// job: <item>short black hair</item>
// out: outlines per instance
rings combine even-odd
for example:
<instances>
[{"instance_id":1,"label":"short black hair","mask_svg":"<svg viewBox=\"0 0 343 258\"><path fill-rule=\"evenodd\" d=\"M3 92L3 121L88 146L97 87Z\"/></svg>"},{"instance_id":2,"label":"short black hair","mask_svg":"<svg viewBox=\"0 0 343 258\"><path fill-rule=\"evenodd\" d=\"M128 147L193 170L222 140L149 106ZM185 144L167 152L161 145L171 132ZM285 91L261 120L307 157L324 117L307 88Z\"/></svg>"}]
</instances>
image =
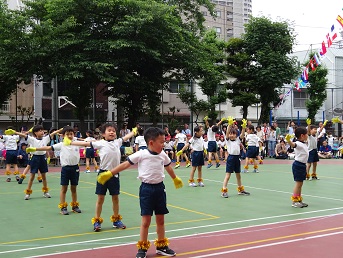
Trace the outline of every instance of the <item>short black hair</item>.
<instances>
[{"instance_id":1,"label":"short black hair","mask_svg":"<svg viewBox=\"0 0 343 258\"><path fill-rule=\"evenodd\" d=\"M117 131L117 126L113 123L106 123L102 125L101 128L101 132L102 134L105 133L105 132L108 127L112 127L116 130L114 131Z\"/></svg>"},{"instance_id":2,"label":"short black hair","mask_svg":"<svg viewBox=\"0 0 343 258\"><path fill-rule=\"evenodd\" d=\"M254 126L252 125L248 125L248 129L252 131L254 131Z\"/></svg>"},{"instance_id":3,"label":"short black hair","mask_svg":"<svg viewBox=\"0 0 343 258\"><path fill-rule=\"evenodd\" d=\"M299 127L295 129L295 134L296 138L299 138L301 135L302 133L303 135L307 134L307 132L306 128L302 127Z\"/></svg>"},{"instance_id":4,"label":"short black hair","mask_svg":"<svg viewBox=\"0 0 343 258\"><path fill-rule=\"evenodd\" d=\"M14 127L10 126L9 127L8 125L7 130L12 129L10 130L14 130Z\"/></svg>"},{"instance_id":5,"label":"short black hair","mask_svg":"<svg viewBox=\"0 0 343 258\"><path fill-rule=\"evenodd\" d=\"M92 130L87 130L86 133L88 133L90 137L93 137L94 134Z\"/></svg>"},{"instance_id":6,"label":"short black hair","mask_svg":"<svg viewBox=\"0 0 343 258\"><path fill-rule=\"evenodd\" d=\"M229 134L233 134L237 135L238 133L236 129L231 127L229 131Z\"/></svg>"},{"instance_id":7,"label":"short black hair","mask_svg":"<svg viewBox=\"0 0 343 258\"><path fill-rule=\"evenodd\" d=\"M193 131L194 129L194 133L196 133L200 131L201 127L199 126L195 126L197 127L194 127Z\"/></svg>"},{"instance_id":8,"label":"short black hair","mask_svg":"<svg viewBox=\"0 0 343 258\"><path fill-rule=\"evenodd\" d=\"M160 128L156 127L150 127L146 129L144 133L144 138L147 144L148 144L150 140L155 140L157 138L162 135L165 136L165 135L164 131Z\"/></svg>"},{"instance_id":9,"label":"short black hair","mask_svg":"<svg viewBox=\"0 0 343 258\"><path fill-rule=\"evenodd\" d=\"M310 125L310 130L312 130L313 129L318 127L315 125Z\"/></svg>"},{"instance_id":10,"label":"short black hair","mask_svg":"<svg viewBox=\"0 0 343 258\"><path fill-rule=\"evenodd\" d=\"M73 128L69 126L65 126L64 128L63 126L62 134L65 135L65 133L69 132L73 132L74 134L74 132Z\"/></svg>"},{"instance_id":11,"label":"short black hair","mask_svg":"<svg viewBox=\"0 0 343 258\"><path fill-rule=\"evenodd\" d=\"M35 125L32 130L33 133L37 132L41 130L44 130L44 127L41 125Z\"/></svg>"},{"instance_id":12,"label":"short black hair","mask_svg":"<svg viewBox=\"0 0 343 258\"><path fill-rule=\"evenodd\" d=\"M218 132L219 128L217 125L213 125L212 128L213 133L214 132Z\"/></svg>"},{"instance_id":13,"label":"short black hair","mask_svg":"<svg viewBox=\"0 0 343 258\"><path fill-rule=\"evenodd\" d=\"M138 127L138 134L141 136L143 136L144 132L144 128L142 127Z\"/></svg>"}]
</instances>

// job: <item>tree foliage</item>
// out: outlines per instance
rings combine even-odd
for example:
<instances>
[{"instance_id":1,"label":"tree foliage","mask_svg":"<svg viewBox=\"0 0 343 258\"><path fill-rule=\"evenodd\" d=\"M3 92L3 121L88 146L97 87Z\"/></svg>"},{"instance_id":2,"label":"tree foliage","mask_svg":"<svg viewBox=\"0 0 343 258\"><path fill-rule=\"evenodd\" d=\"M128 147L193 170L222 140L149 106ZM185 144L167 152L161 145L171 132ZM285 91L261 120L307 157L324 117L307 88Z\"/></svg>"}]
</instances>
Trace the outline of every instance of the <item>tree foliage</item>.
<instances>
[{"instance_id":1,"label":"tree foliage","mask_svg":"<svg viewBox=\"0 0 343 258\"><path fill-rule=\"evenodd\" d=\"M260 97L261 109L260 122L264 122L268 121L270 106L278 97L280 88L286 83L291 83L291 81L299 72L296 65L296 59L288 56L292 51L295 40L294 30L286 21L274 22L265 17L252 17L246 25L245 29L245 33L242 38L244 42L246 53L250 56L253 66L250 70L255 86Z\"/></svg>"},{"instance_id":2,"label":"tree foliage","mask_svg":"<svg viewBox=\"0 0 343 258\"><path fill-rule=\"evenodd\" d=\"M327 97L327 93L326 89L327 83L328 81L326 77L328 73L328 72L327 68L326 68L321 65L317 67L314 71L310 70L308 74L309 74L308 82L307 87L308 98L305 103L307 111L308 111L308 116L313 122L314 124L315 118L315 117L318 111L322 106ZM310 53L310 58L307 63L308 64L310 59L313 57L314 53Z\"/></svg>"}]
</instances>

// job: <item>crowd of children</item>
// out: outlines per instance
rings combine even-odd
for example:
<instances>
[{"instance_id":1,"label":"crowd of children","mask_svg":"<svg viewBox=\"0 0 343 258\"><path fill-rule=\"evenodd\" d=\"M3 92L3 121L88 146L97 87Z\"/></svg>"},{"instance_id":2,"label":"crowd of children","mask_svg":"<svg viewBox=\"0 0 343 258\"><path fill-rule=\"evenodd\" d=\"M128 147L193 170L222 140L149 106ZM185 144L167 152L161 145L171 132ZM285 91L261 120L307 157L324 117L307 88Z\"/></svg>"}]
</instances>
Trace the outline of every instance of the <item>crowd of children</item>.
<instances>
[{"instance_id":1,"label":"crowd of children","mask_svg":"<svg viewBox=\"0 0 343 258\"><path fill-rule=\"evenodd\" d=\"M92 220L93 229L96 233L101 230L103 219L101 215L107 190L111 196L113 214L110 219L114 228L126 229L126 225L122 221L123 217L119 212L119 200L120 188L119 173L134 164L138 164L138 177L142 182L139 190L142 221L140 233L140 239L137 244L138 252L136 257L140 258L145 257L150 245L148 238L148 231L153 213L155 213L157 230L156 253L168 256L174 256L175 252L169 248L169 242L165 235L164 222L164 215L168 213L164 181L164 169L173 180L176 188L183 187L182 180L176 176L172 167L172 162L176 161L174 169L178 169L181 165L182 158L186 163L186 167L191 167L188 183L190 187L204 187L203 170L206 160L208 169L212 168L212 160L215 160L216 168L220 167L221 160L225 162L225 174L221 190L221 197L228 198L228 184L232 173L235 173L238 195L249 196L242 183L241 172L248 172L249 164L253 163L253 172L258 173L258 163L262 163L261 157L267 153L272 157L281 158L287 157L291 148L294 153L294 161L292 165L293 176L295 184L291 198L293 208L303 208L309 205L303 202L302 193L303 181L317 179L317 164L319 157L326 158L335 154L329 144L337 144L330 136L323 140L319 150L317 148L318 138L325 129L326 121L317 127L311 124L311 119L306 119L307 127L296 127L293 123L289 123L288 134L283 138L280 134L276 123L267 130L267 125L255 127L243 118L240 131L237 123L232 117L224 118L215 123L204 117L205 125L194 127L192 136L187 126L182 130L176 128L174 142L167 127L163 130L155 127L151 127L145 130L141 127L135 128L130 131L125 125L120 132L121 137L117 137L117 129L115 125L110 123L104 124L99 130L103 140L95 139L92 131L87 131L85 140L74 128L67 126L58 130L50 130L50 134L45 134L43 126L37 125L27 131L18 132L9 127L1 137L6 149L6 168L7 182L10 182L11 167L14 166L14 174L20 185L30 171L30 175L24 199L29 200L33 192L32 186L35 175L39 172L43 186L42 190L44 198L51 198L47 181L49 151L59 153L61 168L61 183L59 210L64 216L69 214L66 196L69 184L71 193L71 211L77 213L81 213L77 195L77 186L79 182L80 172L79 166L80 158L80 148L85 147L86 163L86 172L90 173L90 162L94 163L98 178L95 193L97 197L95 208L95 214ZM134 138L135 152L122 163L121 147ZM19 176L18 162L25 167L23 174ZM94 156L96 149L100 158L99 167ZM21 137L26 142L21 142L19 151L18 146ZM241 163L244 159L244 169L241 171ZM343 123L338 119L332 121ZM227 126L220 126L227 122ZM338 143L337 151L340 152Z\"/></svg>"}]
</instances>

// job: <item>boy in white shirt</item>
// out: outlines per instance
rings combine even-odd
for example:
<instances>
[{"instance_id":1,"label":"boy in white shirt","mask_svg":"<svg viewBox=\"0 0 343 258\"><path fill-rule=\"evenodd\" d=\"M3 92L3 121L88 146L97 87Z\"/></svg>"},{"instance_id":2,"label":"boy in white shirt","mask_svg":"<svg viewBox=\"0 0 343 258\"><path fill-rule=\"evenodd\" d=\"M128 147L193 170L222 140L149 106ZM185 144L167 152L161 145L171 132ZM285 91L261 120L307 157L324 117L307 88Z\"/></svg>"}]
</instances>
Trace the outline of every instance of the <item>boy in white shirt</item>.
<instances>
[{"instance_id":1,"label":"boy in white shirt","mask_svg":"<svg viewBox=\"0 0 343 258\"><path fill-rule=\"evenodd\" d=\"M153 213L155 213L157 238L154 243L156 247L156 253L161 255L170 256L175 256L176 254L173 250L169 248L169 242L165 235L165 229L164 220L165 214L169 213L167 208L165 187L163 181L165 177L164 168L173 180L175 187L179 188L183 186L182 180L176 176L171 166L171 162L169 158L163 150L165 135L163 129L152 127L145 130L144 137L148 145L148 149L134 153L128 157L126 161L109 171L104 172L98 176L98 181L100 184L104 184L119 173L134 164L138 164L138 178L142 181L139 192L141 213L142 218L141 222L140 239L137 244L138 250L136 257L144 258L150 246L150 241L148 241L148 232Z\"/></svg>"},{"instance_id":2,"label":"boy in white shirt","mask_svg":"<svg viewBox=\"0 0 343 258\"><path fill-rule=\"evenodd\" d=\"M303 199L301 195L302 191L303 182L306 178L306 164L309 156L308 147L306 143L308 136L306 128L300 127L295 129L295 136L297 139L296 143L291 141L293 135L287 134L285 139L290 146L294 148L295 156L295 160L292 165L293 179L294 177L295 185L293 190L292 201L292 207L299 208L308 207L308 204L302 202Z\"/></svg>"},{"instance_id":3,"label":"boy in white shirt","mask_svg":"<svg viewBox=\"0 0 343 258\"><path fill-rule=\"evenodd\" d=\"M61 186L60 197L60 202L58 206L61 210L61 214L65 215L69 215L67 208L68 204L66 201L66 193L68 189L69 181L71 186L70 187L72 199L70 206L72 207L72 211L76 213L81 213L81 210L79 208L79 203L77 200L77 187L79 180L79 166L78 166L80 159L79 146L66 145L62 142L50 146L40 147L28 147L26 152L45 151L60 151L61 174L61 178L60 182ZM62 131L63 137L67 137L71 141L78 139L74 135L74 129L69 126L65 126Z\"/></svg>"},{"instance_id":4,"label":"boy in white shirt","mask_svg":"<svg viewBox=\"0 0 343 258\"><path fill-rule=\"evenodd\" d=\"M138 135L135 139L135 151L137 151L142 150L147 148L147 145L144 139L143 133L144 135L144 129L141 127L139 127L138 130Z\"/></svg>"},{"instance_id":5,"label":"boy in white shirt","mask_svg":"<svg viewBox=\"0 0 343 258\"><path fill-rule=\"evenodd\" d=\"M319 161L319 159L317 147L318 135L317 128L315 125L311 125L311 119L307 118L309 119L306 119L307 127L308 141L307 139L309 155L306 166L306 180L318 179L317 176L316 169L317 171L317 164ZM313 164L312 171L312 176L310 179L310 169Z\"/></svg>"}]
</instances>

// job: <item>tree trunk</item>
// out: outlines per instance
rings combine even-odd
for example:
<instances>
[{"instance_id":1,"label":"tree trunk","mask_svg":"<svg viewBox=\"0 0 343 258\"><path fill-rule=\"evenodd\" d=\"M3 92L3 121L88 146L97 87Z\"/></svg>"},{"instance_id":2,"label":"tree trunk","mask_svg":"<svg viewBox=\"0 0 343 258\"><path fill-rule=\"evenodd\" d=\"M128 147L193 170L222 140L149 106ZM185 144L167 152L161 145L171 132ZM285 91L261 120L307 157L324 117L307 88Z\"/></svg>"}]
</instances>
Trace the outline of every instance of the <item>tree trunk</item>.
<instances>
[{"instance_id":1,"label":"tree trunk","mask_svg":"<svg viewBox=\"0 0 343 258\"><path fill-rule=\"evenodd\" d=\"M248 111L248 106L242 106L243 114L243 119L247 119Z\"/></svg>"},{"instance_id":2,"label":"tree trunk","mask_svg":"<svg viewBox=\"0 0 343 258\"><path fill-rule=\"evenodd\" d=\"M269 125L269 114L270 110L269 106L267 106L262 103L261 104L261 110L260 117L258 122L260 123L258 124L268 123Z\"/></svg>"}]
</instances>

